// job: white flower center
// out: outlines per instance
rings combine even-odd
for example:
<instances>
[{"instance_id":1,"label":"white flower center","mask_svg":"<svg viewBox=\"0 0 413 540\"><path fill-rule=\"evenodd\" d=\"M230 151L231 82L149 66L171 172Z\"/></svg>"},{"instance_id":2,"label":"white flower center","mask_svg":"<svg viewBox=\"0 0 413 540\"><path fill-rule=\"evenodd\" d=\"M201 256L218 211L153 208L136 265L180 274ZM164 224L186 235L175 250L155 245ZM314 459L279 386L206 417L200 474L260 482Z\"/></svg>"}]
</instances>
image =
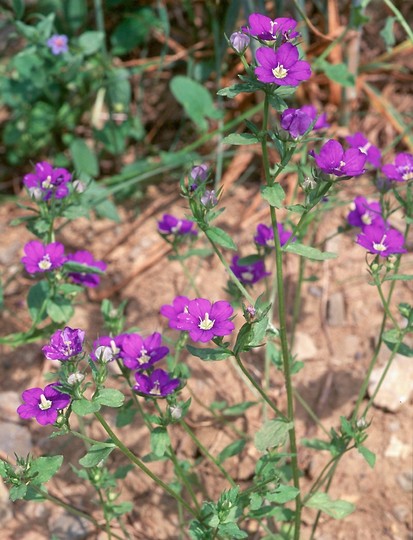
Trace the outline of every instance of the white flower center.
<instances>
[{"instance_id":1,"label":"white flower center","mask_svg":"<svg viewBox=\"0 0 413 540\"><path fill-rule=\"evenodd\" d=\"M178 220L177 224L173 227L171 228L171 232L175 234L175 233L180 232L181 228L182 222L181 220Z\"/></svg>"},{"instance_id":2,"label":"white flower center","mask_svg":"<svg viewBox=\"0 0 413 540\"><path fill-rule=\"evenodd\" d=\"M275 78L280 79L284 79L288 74L288 70L284 68L284 66L278 63L277 67L272 69L272 72Z\"/></svg>"},{"instance_id":3,"label":"white flower center","mask_svg":"<svg viewBox=\"0 0 413 540\"><path fill-rule=\"evenodd\" d=\"M339 165L340 167L340 168L345 166L346 165L345 161L341 160Z\"/></svg>"},{"instance_id":4,"label":"white flower center","mask_svg":"<svg viewBox=\"0 0 413 540\"><path fill-rule=\"evenodd\" d=\"M278 29L273 27L275 27L279 24L277 23L279 22L271 20L273 21L270 22L271 26L271 34L275 34L277 30Z\"/></svg>"},{"instance_id":5,"label":"white flower center","mask_svg":"<svg viewBox=\"0 0 413 540\"><path fill-rule=\"evenodd\" d=\"M73 350L71 346L72 344L70 340L63 340L63 342L65 346L66 350L66 354L69 356L72 355L73 351Z\"/></svg>"},{"instance_id":6,"label":"white flower center","mask_svg":"<svg viewBox=\"0 0 413 540\"><path fill-rule=\"evenodd\" d=\"M245 281L252 281L254 277L253 273L246 271L248 272L242 272L241 274L241 278Z\"/></svg>"},{"instance_id":7,"label":"white flower center","mask_svg":"<svg viewBox=\"0 0 413 540\"><path fill-rule=\"evenodd\" d=\"M47 189L51 187L51 182L52 180L50 174L43 182L42 180L42 185L41 183L42 188Z\"/></svg>"},{"instance_id":8,"label":"white flower center","mask_svg":"<svg viewBox=\"0 0 413 540\"><path fill-rule=\"evenodd\" d=\"M358 147L359 151L364 154L367 155L369 148L370 150L371 144L372 143L367 142L364 146Z\"/></svg>"},{"instance_id":9,"label":"white flower center","mask_svg":"<svg viewBox=\"0 0 413 540\"><path fill-rule=\"evenodd\" d=\"M147 353L148 352L143 346L141 349L141 353L139 359L144 362L148 362L151 358Z\"/></svg>"},{"instance_id":10,"label":"white flower center","mask_svg":"<svg viewBox=\"0 0 413 540\"><path fill-rule=\"evenodd\" d=\"M40 397L40 401L39 405L38 405L41 410L46 410L50 409L52 405L52 401L51 401L47 399L46 398L44 394L41 394Z\"/></svg>"},{"instance_id":11,"label":"white flower center","mask_svg":"<svg viewBox=\"0 0 413 540\"><path fill-rule=\"evenodd\" d=\"M157 380L153 382L153 387L150 392L150 393L156 395L161 395L161 391L160 384L158 380Z\"/></svg>"},{"instance_id":12,"label":"white flower center","mask_svg":"<svg viewBox=\"0 0 413 540\"><path fill-rule=\"evenodd\" d=\"M51 268L52 264L50 260L50 258L49 254L45 254L42 259L38 264L39 268L43 270L47 270Z\"/></svg>"},{"instance_id":13,"label":"white flower center","mask_svg":"<svg viewBox=\"0 0 413 540\"><path fill-rule=\"evenodd\" d=\"M117 347L115 342L114 340L110 340L110 347L112 352L114 356L119 354L120 350L121 349Z\"/></svg>"},{"instance_id":14,"label":"white flower center","mask_svg":"<svg viewBox=\"0 0 413 540\"><path fill-rule=\"evenodd\" d=\"M361 215L361 221L366 225L371 225L372 221L372 219L371 215L367 212Z\"/></svg>"},{"instance_id":15,"label":"white flower center","mask_svg":"<svg viewBox=\"0 0 413 540\"><path fill-rule=\"evenodd\" d=\"M268 238L265 242L265 244L269 247L274 247L274 239L272 238Z\"/></svg>"},{"instance_id":16,"label":"white flower center","mask_svg":"<svg viewBox=\"0 0 413 540\"><path fill-rule=\"evenodd\" d=\"M205 330L209 330L214 326L215 320L216 319L212 320L209 319L209 315L206 311L205 316L206 317L202 320L200 317L200 322L198 326L200 329Z\"/></svg>"},{"instance_id":17,"label":"white flower center","mask_svg":"<svg viewBox=\"0 0 413 540\"><path fill-rule=\"evenodd\" d=\"M410 167L406 166L402 168L401 173L401 174L404 181L407 181L413 179L413 169L410 169Z\"/></svg>"},{"instance_id":18,"label":"white flower center","mask_svg":"<svg viewBox=\"0 0 413 540\"><path fill-rule=\"evenodd\" d=\"M373 242L373 246L376 251L382 252L386 251L387 247L385 243L386 235L383 235L383 236L380 242L378 243Z\"/></svg>"}]
</instances>

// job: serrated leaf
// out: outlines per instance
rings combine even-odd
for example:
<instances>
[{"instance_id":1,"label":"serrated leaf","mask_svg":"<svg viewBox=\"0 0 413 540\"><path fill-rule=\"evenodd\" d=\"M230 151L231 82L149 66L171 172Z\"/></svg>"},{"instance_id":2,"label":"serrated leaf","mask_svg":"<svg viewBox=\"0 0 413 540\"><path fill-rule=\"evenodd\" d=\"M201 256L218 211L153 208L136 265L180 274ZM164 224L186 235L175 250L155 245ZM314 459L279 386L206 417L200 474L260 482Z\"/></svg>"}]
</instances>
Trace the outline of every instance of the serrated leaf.
<instances>
[{"instance_id":1,"label":"serrated leaf","mask_svg":"<svg viewBox=\"0 0 413 540\"><path fill-rule=\"evenodd\" d=\"M205 232L205 233L209 240L225 248L233 250L237 250L237 247L230 236L223 230L217 227L209 227Z\"/></svg>"},{"instance_id":2,"label":"serrated leaf","mask_svg":"<svg viewBox=\"0 0 413 540\"><path fill-rule=\"evenodd\" d=\"M256 434L255 433L254 442L257 449L262 452L265 452L269 449L284 445L287 439L289 430L293 428L293 423L278 419L266 421Z\"/></svg>"},{"instance_id":3,"label":"serrated leaf","mask_svg":"<svg viewBox=\"0 0 413 540\"><path fill-rule=\"evenodd\" d=\"M232 353L226 349L220 348L200 348L189 345L187 345L187 349L192 355L201 359L205 361L218 361L227 359L228 357L232 356Z\"/></svg>"},{"instance_id":4,"label":"serrated leaf","mask_svg":"<svg viewBox=\"0 0 413 540\"><path fill-rule=\"evenodd\" d=\"M246 443L245 439L240 439L240 440L232 442L219 453L217 457L217 460L221 463L227 459L236 455L240 453L244 448Z\"/></svg>"},{"instance_id":5,"label":"serrated leaf","mask_svg":"<svg viewBox=\"0 0 413 540\"><path fill-rule=\"evenodd\" d=\"M99 443L91 446L85 456L79 459L79 463L84 467L89 468L98 465L106 459L114 449L115 445L111 443Z\"/></svg>"},{"instance_id":6,"label":"serrated leaf","mask_svg":"<svg viewBox=\"0 0 413 540\"><path fill-rule=\"evenodd\" d=\"M312 260L322 261L336 258L338 254L331 252L323 252L315 248L301 244L298 242L293 242L282 248L283 250L287 252L296 254Z\"/></svg>"},{"instance_id":7,"label":"serrated leaf","mask_svg":"<svg viewBox=\"0 0 413 540\"><path fill-rule=\"evenodd\" d=\"M37 473L37 475L33 478L32 482L39 485L45 483L51 479L56 473L60 468L63 462L63 455L58 455L56 456L52 456L40 457L32 461L30 468L30 473Z\"/></svg>"},{"instance_id":8,"label":"serrated leaf","mask_svg":"<svg viewBox=\"0 0 413 540\"><path fill-rule=\"evenodd\" d=\"M347 501L339 500L332 500L327 493L320 492L316 492L304 503L307 507L316 509L326 513L327 514L336 519L343 519L355 510L355 506L351 503Z\"/></svg>"},{"instance_id":9,"label":"serrated leaf","mask_svg":"<svg viewBox=\"0 0 413 540\"><path fill-rule=\"evenodd\" d=\"M234 133L225 137L222 142L226 144L233 145L247 145L256 144L260 142L255 135L250 133L245 133L237 134L239 133Z\"/></svg>"},{"instance_id":10,"label":"serrated leaf","mask_svg":"<svg viewBox=\"0 0 413 540\"><path fill-rule=\"evenodd\" d=\"M101 406L98 402L94 401L90 401L84 398L77 400L72 401L72 408L73 412L74 412L80 416L85 416L92 413L99 411Z\"/></svg>"},{"instance_id":11,"label":"serrated leaf","mask_svg":"<svg viewBox=\"0 0 413 540\"><path fill-rule=\"evenodd\" d=\"M272 206L276 208L282 208L282 202L285 198L285 193L283 189L280 184L276 183L271 186L262 186L260 190L263 198Z\"/></svg>"},{"instance_id":12,"label":"serrated leaf","mask_svg":"<svg viewBox=\"0 0 413 540\"><path fill-rule=\"evenodd\" d=\"M362 445L358 445L357 448L358 452L362 455L371 468L374 468L376 460L376 455L371 451L369 449Z\"/></svg>"},{"instance_id":13,"label":"serrated leaf","mask_svg":"<svg viewBox=\"0 0 413 540\"><path fill-rule=\"evenodd\" d=\"M123 393L116 389L108 388L101 388L98 392L93 398L93 401L103 405L115 408L122 407L125 397Z\"/></svg>"}]
</instances>

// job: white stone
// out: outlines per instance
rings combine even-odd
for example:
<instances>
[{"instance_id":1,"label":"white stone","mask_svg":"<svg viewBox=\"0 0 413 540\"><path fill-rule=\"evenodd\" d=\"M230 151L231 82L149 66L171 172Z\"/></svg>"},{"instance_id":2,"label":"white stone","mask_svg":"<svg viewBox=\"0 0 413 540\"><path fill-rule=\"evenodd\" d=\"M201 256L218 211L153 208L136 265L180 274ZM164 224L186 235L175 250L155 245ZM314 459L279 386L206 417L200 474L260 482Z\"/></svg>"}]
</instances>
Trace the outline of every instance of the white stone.
<instances>
[{"instance_id":1,"label":"white stone","mask_svg":"<svg viewBox=\"0 0 413 540\"><path fill-rule=\"evenodd\" d=\"M397 354L394 359L380 389L373 402L375 406L395 413L403 404L408 402L413 392L413 359ZM383 373L385 365L374 369L371 375L368 388L368 396L372 396Z\"/></svg>"}]
</instances>

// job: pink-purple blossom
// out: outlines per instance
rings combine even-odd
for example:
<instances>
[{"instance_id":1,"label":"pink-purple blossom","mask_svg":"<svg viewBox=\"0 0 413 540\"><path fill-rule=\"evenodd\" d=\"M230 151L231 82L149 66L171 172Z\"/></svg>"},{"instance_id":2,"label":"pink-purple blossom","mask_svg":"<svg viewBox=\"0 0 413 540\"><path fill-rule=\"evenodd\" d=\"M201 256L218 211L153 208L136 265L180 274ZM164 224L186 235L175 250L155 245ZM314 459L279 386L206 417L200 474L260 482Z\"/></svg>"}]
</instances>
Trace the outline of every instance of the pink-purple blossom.
<instances>
[{"instance_id":1,"label":"pink-purple blossom","mask_svg":"<svg viewBox=\"0 0 413 540\"><path fill-rule=\"evenodd\" d=\"M272 227L268 226L264 224L258 224L254 238L256 244L271 248L274 248L274 233ZM283 223L277 223L277 227L279 236L280 244L281 248L289 240L292 235L292 232L285 229ZM295 237L294 239L291 241L295 241Z\"/></svg>"},{"instance_id":2,"label":"pink-purple blossom","mask_svg":"<svg viewBox=\"0 0 413 540\"><path fill-rule=\"evenodd\" d=\"M407 182L413 179L413 155L408 153L401 153L395 156L394 164L387 164L383 166L381 170L385 176L391 180L399 182Z\"/></svg>"},{"instance_id":3,"label":"pink-purple blossom","mask_svg":"<svg viewBox=\"0 0 413 540\"><path fill-rule=\"evenodd\" d=\"M290 18L280 18L272 19L269 17L258 13L252 13L249 17L247 26L242 27L242 31L265 42L275 41L278 39L282 41L289 41L301 35L294 30L297 25L297 21Z\"/></svg>"},{"instance_id":4,"label":"pink-purple blossom","mask_svg":"<svg viewBox=\"0 0 413 540\"><path fill-rule=\"evenodd\" d=\"M38 387L25 390L22 395L24 403L17 408L17 412L21 418L26 419L34 417L40 425L54 424L56 422L59 412L68 406L71 400L70 396L59 391L56 387L59 387L59 383L55 382L46 386L44 389Z\"/></svg>"},{"instance_id":5,"label":"pink-purple blossom","mask_svg":"<svg viewBox=\"0 0 413 540\"><path fill-rule=\"evenodd\" d=\"M312 122L311 117L307 114L299 109L288 108L282 112L280 122L281 127L286 131L288 131L292 138L297 138L305 134L309 128Z\"/></svg>"},{"instance_id":6,"label":"pink-purple blossom","mask_svg":"<svg viewBox=\"0 0 413 540\"><path fill-rule=\"evenodd\" d=\"M209 173L209 167L207 164L203 163L202 164L194 166L191 171L190 173L190 177L195 181L199 181L203 182L203 181L207 180Z\"/></svg>"},{"instance_id":7,"label":"pink-purple blossom","mask_svg":"<svg viewBox=\"0 0 413 540\"><path fill-rule=\"evenodd\" d=\"M178 320L176 328L180 330L188 331L191 339L196 342L207 342L216 337L225 336L231 334L235 327L233 323L229 320L233 313L233 309L230 303L226 301L218 301L213 303L206 299L202 298L197 298L189 302L186 311L177 316Z\"/></svg>"},{"instance_id":8,"label":"pink-purple blossom","mask_svg":"<svg viewBox=\"0 0 413 540\"><path fill-rule=\"evenodd\" d=\"M82 352L85 335L84 331L80 329L73 329L67 326L63 329L58 330L51 336L49 344L43 347L42 351L47 359L64 361L69 360Z\"/></svg>"},{"instance_id":9,"label":"pink-purple blossom","mask_svg":"<svg viewBox=\"0 0 413 540\"><path fill-rule=\"evenodd\" d=\"M61 35L55 34L50 37L47 41L47 46L50 48L53 55L59 55L68 51L68 37L65 35Z\"/></svg>"},{"instance_id":10,"label":"pink-purple blossom","mask_svg":"<svg viewBox=\"0 0 413 540\"><path fill-rule=\"evenodd\" d=\"M160 333L156 332L145 338L136 333L127 334L122 341L120 355L125 366L132 370L138 370L147 369L167 355L169 351L168 347L162 345L162 337Z\"/></svg>"},{"instance_id":11,"label":"pink-purple blossom","mask_svg":"<svg viewBox=\"0 0 413 540\"><path fill-rule=\"evenodd\" d=\"M325 173L341 177L342 176L357 176L362 174L366 171L364 167L367 157L365 154L361 153L358 149L352 148L345 150L339 142L334 140L328 140L321 148L319 154L317 154L313 151L309 152L314 158L318 167Z\"/></svg>"},{"instance_id":12,"label":"pink-purple blossom","mask_svg":"<svg viewBox=\"0 0 413 540\"><path fill-rule=\"evenodd\" d=\"M198 233L195 229L195 223L189 220L176 218L175 216L168 214L163 214L162 220L158 221L158 230L160 234L167 236L171 234L177 236L190 235L195 235Z\"/></svg>"},{"instance_id":13,"label":"pink-purple blossom","mask_svg":"<svg viewBox=\"0 0 413 540\"><path fill-rule=\"evenodd\" d=\"M107 266L105 262L99 260L95 260L92 254L88 251L79 251L67 255L67 261L86 265L90 267L95 267L102 271L102 272L106 270ZM86 272L71 272L67 275L72 279L74 283L82 285L88 287L97 287L100 282L100 275Z\"/></svg>"},{"instance_id":14,"label":"pink-purple blossom","mask_svg":"<svg viewBox=\"0 0 413 540\"><path fill-rule=\"evenodd\" d=\"M348 136L345 138L350 147L358 149L360 152L366 156L366 161L373 165L376 168L380 167L381 163L381 153L379 149L375 146L371 144L365 136L361 132L356 132L354 135Z\"/></svg>"},{"instance_id":15,"label":"pink-purple blossom","mask_svg":"<svg viewBox=\"0 0 413 540\"><path fill-rule=\"evenodd\" d=\"M146 396L157 397L164 397L172 393L180 386L181 382L179 378L173 378L165 371L161 369L156 369L148 375L137 372L135 375L136 384L133 386L133 390L138 393Z\"/></svg>"},{"instance_id":16,"label":"pink-purple blossom","mask_svg":"<svg viewBox=\"0 0 413 540\"><path fill-rule=\"evenodd\" d=\"M94 361L100 361L104 363L107 363L119 358L121 354L122 350L122 346L125 339L129 334L122 334L113 337L109 336L101 336L96 340L94 341L90 355L91 359Z\"/></svg>"},{"instance_id":17,"label":"pink-purple blossom","mask_svg":"<svg viewBox=\"0 0 413 540\"><path fill-rule=\"evenodd\" d=\"M387 257L394 254L406 253L407 251L404 247L404 235L397 230L380 224L378 225L372 225L364 227L361 234L357 236L356 242L372 254L376 254L382 257Z\"/></svg>"},{"instance_id":18,"label":"pink-purple blossom","mask_svg":"<svg viewBox=\"0 0 413 540\"><path fill-rule=\"evenodd\" d=\"M160 313L168 319L169 319L169 327L175 329L176 329L179 322L178 317L182 313L186 312L190 301L186 296L178 296L173 299L172 305L163 305L160 310Z\"/></svg>"},{"instance_id":19,"label":"pink-purple blossom","mask_svg":"<svg viewBox=\"0 0 413 540\"><path fill-rule=\"evenodd\" d=\"M47 272L53 270L62 266L66 259L64 253L64 245L58 242L54 242L49 244L42 244L40 241L34 240L27 243L24 247L25 256L20 260L25 266L27 272L31 274L39 272Z\"/></svg>"},{"instance_id":20,"label":"pink-purple blossom","mask_svg":"<svg viewBox=\"0 0 413 540\"><path fill-rule=\"evenodd\" d=\"M330 125L327 121L327 113L322 113L317 118L317 110L315 106L311 105L302 105L299 109L310 117L312 121L316 120L312 130L317 130L330 127Z\"/></svg>"},{"instance_id":21,"label":"pink-purple blossom","mask_svg":"<svg viewBox=\"0 0 413 540\"><path fill-rule=\"evenodd\" d=\"M55 199L61 199L66 197L69 193L68 184L71 180L71 175L65 168L54 168L48 162L44 161L45 162L40 162L35 165L35 173L30 173L24 176L23 182L30 195L37 200L41 199L45 201L49 200L53 195Z\"/></svg>"},{"instance_id":22,"label":"pink-purple blossom","mask_svg":"<svg viewBox=\"0 0 413 540\"><path fill-rule=\"evenodd\" d=\"M376 201L368 202L366 198L360 196L355 198L352 204L352 209L348 215L347 220L350 225L364 229L367 226L380 224L385 225L382 215L382 211L380 203Z\"/></svg>"},{"instance_id":23,"label":"pink-purple blossom","mask_svg":"<svg viewBox=\"0 0 413 540\"><path fill-rule=\"evenodd\" d=\"M268 47L261 47L256 52L257 59L260 65L255 68L255 73L259 81L266 83L272 83L283 86L296 86L301 82L310 78L311 74L311 69L309 64L305 61L299 60L299 53L297 47L289 43L285 43L276 50Z\"/></svg>"},{"instance_id":24,"label":"pink-purple blossom","mask_svg":"<svg viewBox=\"0 0 413 540\"><path fill-rule=\"evenodd\" d=\"M264 260L260 259L250 264L242 265L238 263L240 257L236 255L232 259L232 263L230 267L232 271L239 280L244 284L248 285L252 285L259 281L270 274L269 272L266 272Z\"/></svg>"}]
</instances>

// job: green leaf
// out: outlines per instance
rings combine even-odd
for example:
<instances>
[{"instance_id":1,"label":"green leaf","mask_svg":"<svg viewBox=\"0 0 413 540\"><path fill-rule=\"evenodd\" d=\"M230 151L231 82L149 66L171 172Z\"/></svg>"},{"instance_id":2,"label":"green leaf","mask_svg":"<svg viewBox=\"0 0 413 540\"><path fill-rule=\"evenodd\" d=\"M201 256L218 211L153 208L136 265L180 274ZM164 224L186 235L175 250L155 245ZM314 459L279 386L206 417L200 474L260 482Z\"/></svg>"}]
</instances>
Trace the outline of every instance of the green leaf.
<instances>
[{"instance_id":1,"label":"green leaf","mask_svg":"<svg viewBox=\"0 0 413 540\"><path fill-rule=\"evenodd\" d=\"M116 427L123 427L132 423L138 411L134 406L133 400L129 400L129 401L125 403L119 411L116 417Z\"/></svg>"},{"instance_id":2,"label":"green leaf","mask_svg":"<svg viewBox=\"0 0 413 540\"><path fill-rule=\"evenodd\" d=\"M321 69L329 79L340 84L341 85L347 87L355 87L355 79L354 75L349 72L346 64L342 63L333 65L326 61L322 60L317 63L317 67Z\"/></svg>"},{"instance_id":3,"label":"green leaf","mask_svg":"<svg viewBox=\"0 0 413 540\"><path fill-rule=\"evenodd\" d=\"M235 98L238 94L243 93L249 93L254 92L258 89L262 87L261 83L252 81L248 81L244 83L237 83L229 87L221 89L217 92L217 95L224 96L230 98Z\"/></svg>"},{"instance_id":4,"label":"green leaf","mask_svg":"<svg viewBox=\"0 0 413 540\"><path fill-rule=\"evenodd\" d=\"M221 414L225 416L237 416L242 414L248 409L253 406L257 404L257 402L253 401L246 401L232 406L226 407L225 405L221 409Z\"/></svg>"},{"instance_id":5,"label":"green leaf","mask_svg":"<svg viewBox=\"0 0 413 540\"><path fill-rule=\"evenodd\" d=\"M93 274L103 275L104 271L97 267L72 261L66 261L63 266L65 270L72 273Z\"/></svg>"},{"instance_id":6,"label":"green leaf","mask_svg":"<svg viewBox=\"0 0 413 540\"><path fill-rule=\"evenodd\" d=\"M330 442L315 438L311 439L304 438L300 441L303 446L304 446L308 448L312 448L318 450L323 450L330 451L334 447L333 446Z\"/></svg>"},{"instance_id":7,"label":"green leaf","mask_svg":"<svg viewBox=\"0 0 413 540\"><path fill-rule=\"evenodd\" d=\"M266 499L271 502L274 502L279 504L283 504L290 501L295 499L299 493L298 489L292 486L284 485L279 485L275 491L266 494Z\"/></svg>"},{"instance_id":8,"label":"green leaf","mask_svg":"<svg viewBox=\"0 0 413 540\"><path fill-rule=\"evenodd\" d=\"M83 54L87 56L95 53L101 49L104 41L104 36L103 32L97 31L87 31L80 35L78 39L79 46L82 50Z\"/></svg>"},{"instance_id":9,"label":"green leaf","mask_svg":"<svg viewBox=\"0 0 413 540\"><path fill-rule=\"evenodd\" d=\"M322 261L325 260L337 258L337 254L332 252L323 252L315 248L301 244L298 242L294 242L281 249L287 252L296 254L312 260Z\"/></svg>"},{"instance_id":10,"label":"green leaf","mask_svg":"<svg viewBox=\"0 0 413 540\"><path fill-rule=\"evenodd\" d=\"M246 443L246 439L240 439L240 440L232 442L227 446L218 454L217 459L220 463L224 462L225 460L238 454L244 449Z\"/></svg>"},{"instance_id":11,"label":"green leaf","mask_svg":"<svg viewBox=\"0 0 413 540\"><path fill-rule=\"evenodd\" d=\"M93 401L106 406L117 408L122 406L124 401L125 397L123 393L116 389L106 388L101 388L95 396L94 395Z\"/></svg>"},{"instance_id":12,"label":"green leaf","mask_svg":"<svg viewBox=\"0 0 413 540\"><path fill-rule=\"evenodd\" d=\"M163 457L170 445L170 440L166 428L162 427L155 427L151 433L151 449L153 454L158 457Z\"/></svg>"},{"instance_id":13,"label":"green leaf","mask_svg":"<svg viewBox=\"0 0 413 540\"><path fill-rule=\"evenodd\" d=\"M77 173L84 173L93 177L98 176L99 172L99 165L95 153L89 147L83 139L76 138L72 141L69 148Z\"/></svg>"},{"instance_id":14,"label":"green leaf","mask_svg":"<svg viewBox=\"0 0 413 540\"><path fill-rule=\"evenodd\" d=\"M306 207L304 205L300 204L296 204L292 205L287 205L285 208L290 211L298 214L301 215L306 211Z\"/></svg>"},{"instance_id":15,"label":"green leaf","mask_svg":"<svg viewBox=\"0 0 413 540\"><path fill-rule=\"evenodd\" d=\"M57 295L47 301L46 311L49 316L54 322L59 323L67 323L72 316L74 312L74 310L70 300L60 295Z\"/></svg>"},{"instance_id":16,"label":"green leaf","mask_svg":"<svg viewBox=\"0 0 413 540\"><path fill-rule=\"evenodd\" d=\"M25 9L25 0L12 0L12 5L15 15L17 19L21 19L23 17Z\"/></svg>"},{"instance_id":17,"label":"green leaf","mask_svg":"<svg viewBox=\"0 0 413 540\"><path fill-rule=\"evenodd\" d=\"M413 274L395 274L387 276L384 279L384 281L398 281L396 280L404 281L408 281L413 280Z\"/></svg>"},{"instance_id":18,"label":"green leaf","mask_svg":"<svg viewBox=\"0 0 413 540\"><path fill-rule=\"evenodd\" d=\"M252 348L257 347L263 344L268 326L269 317L264 317L258 321L251 323L245 323L241 328L238 334L234 347L234 351L236 354L248 351Z\"/></svg>"},{"instance_id":19,"label":"green leaf","mask_svg":"<svg viewBox=\"0 0 413 540\"><path fill-rule=\"evenodd\" d=\"M81 399L73 401L72 406L72 411L81 416L85 416L92 413L99 411L101 406L98 402L94 401L90 401L82 397Z\"/></svg>"},{"instance_id":20,"label":"green leaf","mask_svg":"<svg viewBox=\"0 0 413 540\"><path fill-rule=\"evenodd\" d=\"M27 302L30 315L33 321L37 321L39 322L45 319L47 315L45 309L41 316L40 315L43 304L47 301L50 291L48 282L44 280L37 283L30 288L27 298Z\"/></svg>"},{"instance_id":21,"label":"green leaf","mask_svg":"<svg viewBox=\"0 0 413 540\"><path fill-rule=\"evenodd\" d=\"M84 467L89 468L98 465L106 459L114 449L115 445L111 443L99 443L92 445L85 456L79 459L79 463Z\"/></svg>"},{"instance_id":22,"label":"green leaf","mask_svg":"<svg viewBox=\"0 0 413 540\"><path fill-rule=\"evenodd\" d=\"M85 24L87 17L87 10L88 12L87 3L83 0L69 0L71 1L62 2L61 6L63 10L65 23L67 23L72 31L75 32L81 28Z\"/></svg>"},{"instance_id":23,"label":"green leaf","mask_svg":"<svg viewBox=\"0 0 413 540\"><path fill-rule=\"evenodd\" d=\"M123 19L115 28L111 35L110 39L112 47L112 54L117 55L123 55L130 52L138 46L143 46L149 37L152 28L159 26L160 22L155 13L150 7L142 7L131 13L127 13Z\"/></svg>"},{"instance_id":24,"label":"green leaf","mask_svg":"<svg viewBox=\"0 0 413 540\"><path fill-rule=\"evenodd\" d=\"M39 485L45 483L51 479L57 472L60 468L63 462L63 455L56 455L58 456L40 457L32 461L30 468L30 473L37 473L37 475L33 478L32 482Z\"/></svg>"},{"instance_id":25,"label":"green leaf","mask_svg":"<svg viewBox=\"0 0 413 540\"><path fill-rule=\"evenodd\" d=\"M233 250L237 250L237 247L230 236L223 230L217 227L209 227L205 232L205 233L209 240L225 248Z\"/></svg>"},{"instance_id":26,"label":"green leaf","mask_svg":"<svg viewBox=\"0 0 413 540\"><path fill-rule=\"evenodd\" d=\"M13 502L19 499L23 499L26 494L28 486L24 484L23 484L16 486L12 486L9 491L9 496L12 502Z\"/></svg>"},{"instance_id":27,"label":"green leaf","mask_svg":"<svg viewBox=\"0 0 413 540\"><path fill-rule=\"evenodd\" d=\"M332 517L336 519L343 519L355 510L355 506L351 503L346 501L340 500L332 500L328 494L320 492L316 492L304 503L306 507L318 509L324 512Z\"/></svg>"},{"instance_id":28,"label":"green leaf","mask_svg":"<svg viewBox=\"0 0 413 540\"><path fill-rule=\"evenodd\" d=\"M206 131L208 128L207 118L218 119L222 117L222 112L216 109L211 95L207 89L202 85L190 78L185 76L177 75L171 80L170 87L173 94L176 99L184 108L187 114L197 127L202 131Z\"/></svg>"},{"instance_id":29,"label":"green leaf","mask_svg":"<svg viewBox=\"0 0 413 540\"><path fill-rule=\"evenodd\" d=\"M400 343L400 332L396 329L392 329L387 331L383 334L383 340L387 347L392 351L397 348L397 353L409 357L413 357L413 348L404 343Z\"/></svg>"},{"instance_id":30,"label":"green leaf","mask_svg":"<svg viewBox=\"0 0 413 540\"><path fill-rule=\"evenodd\" d=\"M268 448L273 448L284 445L287 439L289 430L293 428L293 423L278 419L270 420L264 423L260 430L255 434L254 443L257 449L262 452L266 452Z\"/></svg>"},{"instance_id":31,"label":"green leaf","mask_svg":"<svg viewBox=\"0 0 413 540\"><path fill-rule=\"evenodd\" d=\"M226 349L220 348L200 348L189 345L185 346L189 352L194 356L199 358L204 361L217 361L224 360L232 356L232 353Z\"/></svg>"},{"instance_id":32,"label":"green leaf","mask_svg":"<svg viewBox=\"0 0 413 540\"><path fill-rule=\"evenodd\" d=\"M222 142L226 144L235 145L247 145L256 144L260 142L255 135L250 133L245 133L237 134L239 133L234 133L225 137Z\"/></svg>"},{"instance_id":33,"label":"green leaf","mask_svg":"<svg viewBox=\"0 0 413 540\"><path fill-rule=\"evenodd\" d=\"M362 445L358 445L357 448L358 452L362 455L371 468L374 468L376 460L376 455L371 451L369 449Z\"/></svg>"},{"instance_id":34,"label":"green leaf","mask_svg":"<svg viewBox=\"0 0 413 540\"><path fill-rule=\"evenodd\" d=\"M386 20L385 24L383 28L380 32L380 35L383 39L385 43L387 50L389 50L395 45L394 24L396 20L396 17L387 17Z\"/></svg>"},{"instance_id":35,"label":"green leaf","mask_svg":"<svg viewBox=\"0 0 413 540\"><path fill-rule=\"evenodd\" d=\"M276 183L272 186L262 186L260 190L263 198L272 206L276 208L282 208L282 202L285 198L285 193L283 189L280 184Z\"/></svg>"},{"instance_id":36,"label":"green leaf","mask_svg":"<svg viewBox=\"0 0 413 540\"><path fill-rule=\"evenodd\" d=\"M241 539L248 538L248 534L240 529L235 522L229 522L227 523L223 523L218 526L218 534L220 538L228 538L232 540L236 540Z\"/></svg>"}]
</instances>

